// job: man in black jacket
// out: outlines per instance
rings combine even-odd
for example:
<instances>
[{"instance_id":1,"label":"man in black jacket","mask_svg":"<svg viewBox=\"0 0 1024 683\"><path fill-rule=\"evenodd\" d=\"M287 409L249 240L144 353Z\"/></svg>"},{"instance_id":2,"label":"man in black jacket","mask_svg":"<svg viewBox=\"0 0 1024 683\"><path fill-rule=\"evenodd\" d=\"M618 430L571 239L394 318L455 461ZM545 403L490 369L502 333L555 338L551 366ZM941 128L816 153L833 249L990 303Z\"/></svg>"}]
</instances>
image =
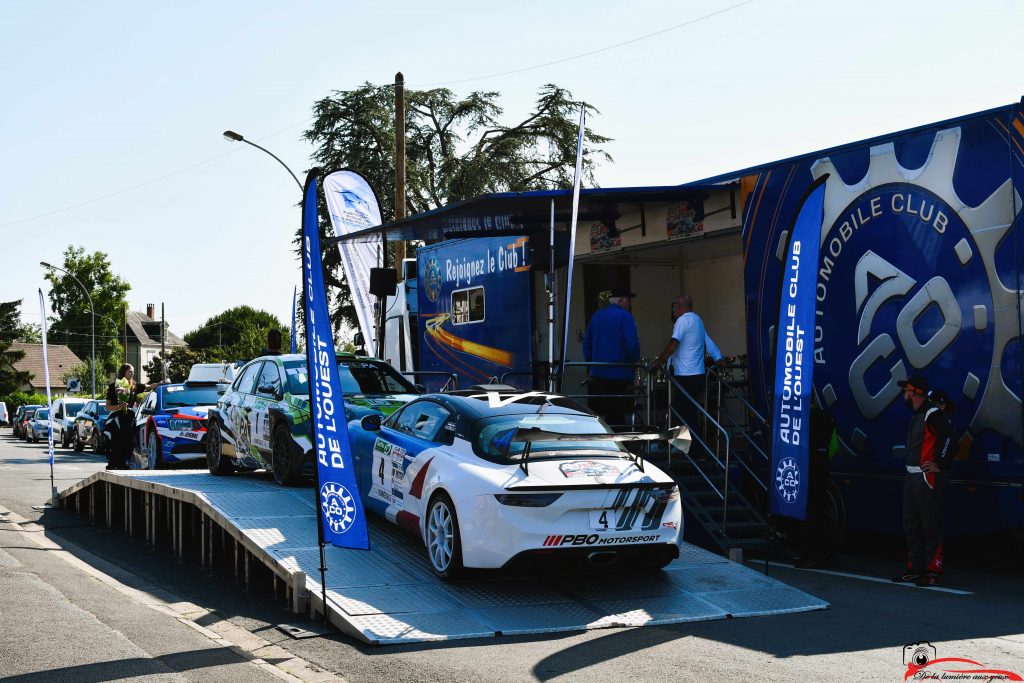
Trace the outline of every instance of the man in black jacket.
<instances>
[{"instance_id":1,"label":"man in black jacket","mask_svg":"<svg viewBox=\"0 0 1024 683\"><path fill-rule=\"evenodd\" d=\"M924 377L914 376L898 384L903 390L903 401L914 411L908 427L906 447L906 477L903 495L903 523L907 539L908 555L906 572L892 579L897 582L913 582L920 586L938 585L943 569L942 544L943 540L942 511L944 492L954 451L953 444L954 429L947 413L929 399L929 384Z\"/></svg>"}]
</instances>

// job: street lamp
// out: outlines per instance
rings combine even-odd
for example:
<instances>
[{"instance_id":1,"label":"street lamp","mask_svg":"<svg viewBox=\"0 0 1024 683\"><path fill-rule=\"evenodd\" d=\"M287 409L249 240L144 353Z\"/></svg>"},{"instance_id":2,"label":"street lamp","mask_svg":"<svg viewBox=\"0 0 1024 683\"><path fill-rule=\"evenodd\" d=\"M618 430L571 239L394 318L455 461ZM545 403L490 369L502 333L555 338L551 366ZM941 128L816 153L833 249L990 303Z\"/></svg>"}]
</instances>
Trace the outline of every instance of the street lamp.
<instances>
[{"instance_id":1,"label":"street lamp","mask_svg":"<svg viewBox=\"0 0 1024 683\"><path fill-rule=\"evenodd\" d=\"M283 161L267 149L257 144L245 139L242 135L232 131L228 130L223 133L224 138L230 141L243 142L264 152L273 158L285 168L295 181L299 188L300 192L303 192L303 186L297 177Z\"/></svg>"},{"instance_id":2,"label":"street lamp","mask_svg":"<svg viewBox=\"0 0 1024 683\"><path fill-rule=\"evenodd\" d=\"M60 271L71 277L78 285L86 295L89 303L91 315L91 366L92 376L91 380L92 394L93 399L96 395L95 376L95 313L91 296L86 288L76 276L64 269L50 264L46 262L39 262L43 267Z\"/></svg>"}]
</instances>

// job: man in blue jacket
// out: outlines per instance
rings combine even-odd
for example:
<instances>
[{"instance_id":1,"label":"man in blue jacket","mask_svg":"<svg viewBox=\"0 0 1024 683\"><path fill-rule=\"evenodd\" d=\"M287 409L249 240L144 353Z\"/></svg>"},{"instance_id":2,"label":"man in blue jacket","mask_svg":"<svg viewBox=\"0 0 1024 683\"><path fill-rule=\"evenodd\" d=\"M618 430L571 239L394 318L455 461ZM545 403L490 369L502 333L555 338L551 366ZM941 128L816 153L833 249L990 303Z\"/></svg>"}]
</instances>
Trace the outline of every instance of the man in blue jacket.
<instances>
[{"instance_id":1,"label":"man in blue jacket","mask_svg":"<svg viewBox=\"0 0 1024 683\"><path fill-rule=\"evenodd\" d=\"M583 342L584 357L587 362L608 363L637 363L640 359L639 341L634 319L630 312L632 300L636 295L625 288L616 288L611 291L608 305L598 310L592 317L585 334ZM588 406L610 426L619 431L628 428L628 419L633 407L633 384L635 369L627 365L615 366L594 366L590 368L588 387Z\"/></svg>"}]
</instances>

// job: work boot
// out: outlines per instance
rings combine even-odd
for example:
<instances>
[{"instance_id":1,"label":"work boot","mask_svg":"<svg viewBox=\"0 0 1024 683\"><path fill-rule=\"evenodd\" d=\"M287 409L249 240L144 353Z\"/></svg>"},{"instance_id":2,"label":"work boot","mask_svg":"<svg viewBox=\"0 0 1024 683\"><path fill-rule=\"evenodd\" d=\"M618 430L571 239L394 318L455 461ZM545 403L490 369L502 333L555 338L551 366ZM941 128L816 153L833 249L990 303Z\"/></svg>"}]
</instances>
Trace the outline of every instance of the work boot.
<instances>
[{"instance_id":1,"label":"work boot","mask_svg":"<svg viewBox=\"0 0 1024 683\"><path fill-rule=\"evenodd\" d=\"M940 575L934 572L927 572L918 577L918 578L915 582L917 586L921 587L936 586L940 583Z\"/></svg>"},{"instance_id":2,"label":"work boot","mask_svg":"<svg viewBox=\"0 0 1024 683\"><path fill-rule=\"evenodd\" d=\"M892 578L892 582L901 583L916 583L923 576L918 572L908 570L902 574Z\"/></svg>"}]
</instances>

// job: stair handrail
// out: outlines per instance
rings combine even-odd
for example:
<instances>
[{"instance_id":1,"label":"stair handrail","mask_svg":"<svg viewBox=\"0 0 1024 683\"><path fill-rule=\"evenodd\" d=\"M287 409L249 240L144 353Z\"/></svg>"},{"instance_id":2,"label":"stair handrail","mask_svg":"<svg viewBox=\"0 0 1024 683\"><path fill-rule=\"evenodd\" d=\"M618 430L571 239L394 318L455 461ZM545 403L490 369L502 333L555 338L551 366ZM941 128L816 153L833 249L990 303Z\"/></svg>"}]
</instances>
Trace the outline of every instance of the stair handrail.
<instances>
[{"instance_id":1,"label":"stair handrail","mask_svg":"<svg viewBox=\"0 0 1024 683\"><path fill-rule=\"evenodd\" d=\"M685 398L690 401L723 436L725 443L725 460L724 464L711 450L701 437L695 431L695 426L689 425L691 440L696 440L723 470L723 483L721 496L723 501L722 522L722 534L726 533L725 528L727 523L730 455L731 450L729 433L723 427L676 379L672 373L666 371L670 392L668 405L670 414L675 414L677 418L683 419L672 406L671 393L673 387L682 393ZM701 468L687 455L687 459L701 472ZM671 467L671 446L668 452L669 467Z\"/></svg>"},{"instance_id":2,"label":"stair handrail","mask_svg":"<svg viewBox=\"0 0 1024 683\"><path fill-rule=\"evenodd\" d=\"M718 373L718 369L713 367L708 369L705 379L706 386L710 386L709 380L713 378L717 380L717 384L719 388L719 415L722 411L721 390L723 386L742 402L768 427L771 425L748 403L736 389L728 384ZM729 412L724 410L726 416L738 433L761 457L764 461L770 463L770 458L756 441ZM762 480L760 475L751 468L742 458L738 457L737 461L763 490L768 491L768 485ZM707 397L707 390L704 395Z\"/></svg>"}]
</instances>

